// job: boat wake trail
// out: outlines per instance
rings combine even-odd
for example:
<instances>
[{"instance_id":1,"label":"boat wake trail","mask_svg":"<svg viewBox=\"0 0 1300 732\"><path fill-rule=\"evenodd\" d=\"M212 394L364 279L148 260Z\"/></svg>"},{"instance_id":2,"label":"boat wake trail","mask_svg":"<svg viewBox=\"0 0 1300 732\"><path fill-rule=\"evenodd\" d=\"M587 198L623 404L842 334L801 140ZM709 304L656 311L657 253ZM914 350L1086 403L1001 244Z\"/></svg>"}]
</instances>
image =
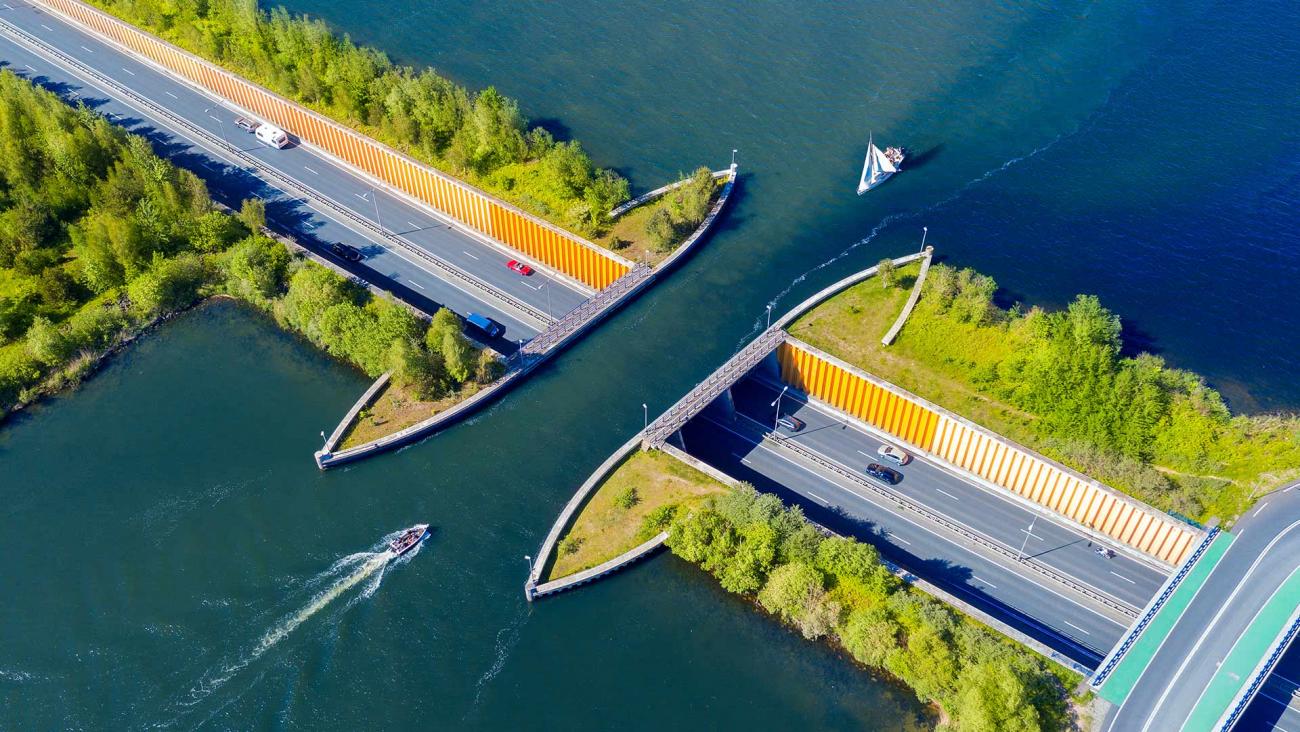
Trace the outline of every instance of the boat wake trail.
<instances>
[{"instance_id":1,"label":"boat wake trail","mask_svg":"<svg viewBox=\"0 0 1300 732\"><path fill-rule=\"evenodd\" d=\"M208 698L310 620L333 606L343 597L350 596L334 615L338 617L360 601L369 598L377 591L390 564L410 561L421 550L419 545L399 558L387 548L388 543L403 532L393 532L369 550L348 555L338 560L326 570L301 583L292 594L298 597L311 593L296 609L286 613L267 612L268 617L274 613L279 616L253 645L234 660L223 663L206 673L180 703L180 707L192 709ZM292 597L280 605L292 604ZM235 699L244 692L246 688L235 694ZM219 705L218 709L225 706L231 699Z\"/></svg>"},{"instance_id":2,"label":"boat wake trail","mask_svg":"<svg viewBox=\"0 0 1300 732\"><path fill-rule=\"evenodd\" d=\"M500 629L497 634L494 658L492 664L477 681L474 700L471 710L478 707L483 693L486 687L503 669L512 651L517 644L528 615L527 609L522 609L506 627Z\"/></svg>"},{"instance_id":3,"label":"boat wake trail","mask_svg":"<svg viewBox=\"0 0 1300 732\"><path fill-rule=\"evenodd\" d=\"M859 248L869 243L895 223L915 220L934 212L954 202L972 188L1017 164L1041 154L1065 138L1067 134L1059 134L1053 139L1023 155L1014 157L970 180L942 199L911 212L890 214L877 223L866 236L850 245L836 255L800 274L766 304L772 307L775 315L775 306L796 287L805 281L809 276L842 260ZM742 337L736 345L738 350L764 329L765 314L756 318L750 331Z\"/></svg>"}]
</instances>

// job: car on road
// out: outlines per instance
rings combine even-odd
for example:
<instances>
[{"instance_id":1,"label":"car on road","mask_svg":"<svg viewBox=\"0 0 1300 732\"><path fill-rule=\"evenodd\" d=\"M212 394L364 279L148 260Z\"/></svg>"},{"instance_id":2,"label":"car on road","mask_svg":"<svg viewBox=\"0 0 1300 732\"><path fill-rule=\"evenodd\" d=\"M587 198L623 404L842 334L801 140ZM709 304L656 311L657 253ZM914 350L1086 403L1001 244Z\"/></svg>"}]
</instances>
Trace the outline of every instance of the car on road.
<instances>
[{"instance_id":1,"label":"car on road","mask_svg":"<svg viewBox=\"0 0 1300 732\"><path fill-rule=\"evenodd\" d=\"M903 477L900 472L891 468L875 463L870 463L866 469L866 474L874 478L891 485L895 485L901 481Z\"/></svg>"},{"instance_id":2,"label":"car on road","mask_svg":"<svg viewBox=\"0 0 1300 732\"><path fill-rule=\"evenodd\" d=\"M236 118L235 125L249 133L254 133L258 127L260 123L252 119L241 116Z\"/></svg>"},{"instance_id":3,"label":"car on road","mask_svg":"<svg viewBox=\"0 0 1300 732\"><path fill-rule=\"evenodd\" d=\"M524 276L528 276L532 275L534 270L528 265L513 259L508 261L507 267L513 271Z\"/></svg>"},{"instance_id":4,"label":"car on road","mask_svg":"<svg viewBox=\"0 0 1300 732\"><path fill-rule=\"evenodd\" d=\"M877 451L878 456L884 460L892 462L900 466L905 465L911 461L911 455L900 449L890 445L882 444Z\"/></svg>"},{"instance_id":5,"label":"car on road","mask_svg":"<svg viewBox=\"0 0 1300 732\"><path fill-rule=\"evenodd\" d=\"M336 242L331 245L330 250L334 255L351 262L360 262L364 257L361 251L354 247L340 242Z\"/></svg>"},{"instance_id":6,"label":"car on road","mask_svg":"<svg viewBox=\"0 0 1300 732\"><path fill-rule=\"evenodd\" d=\"M495 338L504 333L504 327L487 317L475 312L471 312L466 317L467 322L484 333L490 338Z\"/></svg>"},{"instance_id":7,"label":"car on road","mask_svg":"<svg viewBox=\"0 0 1300 732\"><path fill-rule=\"evenodd\" d=\"M804 421L792 415L781 416L777 421L777 424L791 432L798 432L803 429L807 425Z\"/></svg>"}]
</instances>

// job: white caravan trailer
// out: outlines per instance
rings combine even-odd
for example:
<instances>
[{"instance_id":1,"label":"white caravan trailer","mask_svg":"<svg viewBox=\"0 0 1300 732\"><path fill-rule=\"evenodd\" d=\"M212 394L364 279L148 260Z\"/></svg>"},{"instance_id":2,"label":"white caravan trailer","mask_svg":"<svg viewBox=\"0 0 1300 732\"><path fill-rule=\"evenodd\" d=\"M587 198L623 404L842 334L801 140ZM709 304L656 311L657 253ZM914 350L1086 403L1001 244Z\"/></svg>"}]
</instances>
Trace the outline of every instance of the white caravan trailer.
<instances>
[{"instance_id":1,"label":"white caravan trailer","mask_svg":"<svg viewBox=\"0 0 1300 732\"><path fill-rule=\"evenodd\" d=\"M269 124L263 123L256 128L255 135L258 140L263 143L279 149L283 148L288 144L289 140L287 134L282 130Z\"/></svg>"}]
</instances>

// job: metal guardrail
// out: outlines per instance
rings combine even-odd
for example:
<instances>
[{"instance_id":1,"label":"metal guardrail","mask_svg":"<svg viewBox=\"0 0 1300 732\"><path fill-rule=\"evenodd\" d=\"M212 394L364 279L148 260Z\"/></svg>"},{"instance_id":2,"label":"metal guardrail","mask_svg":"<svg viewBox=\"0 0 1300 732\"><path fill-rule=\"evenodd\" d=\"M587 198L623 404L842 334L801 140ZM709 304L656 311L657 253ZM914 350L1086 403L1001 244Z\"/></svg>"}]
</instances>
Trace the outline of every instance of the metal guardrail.
<instances>
[{"instance_id":1,"label":"metal guardrail","mask_svg":"<svg viewBox=\"0 0 1300 732\"><path fill-rule=\"evenodd\" d=\"M675 432L780 345L784 341L785 333L780 327L772 326L743 348L652 423L645 429L643 443L650 448L659 447Z\"/></svg>"},{"instance_id":2,"label":"metal guardrail","mask_svg":"<svg viewBox=\"0 0 1300 732\"><path fill-rule=\"evenodd\" d=\"M1226 712L1217 728L1217 732L1229 732L1252 701L1282 656L1289 648L1300 629L1300 616L1296 616L1291 622L1289 627L1275 643L1273 650L1267 658L1259 664L1250 684L1241 691L1233 707Z\"/></svg>"},{"instance_id":3,"label":"metal guardrail","mask_svg":"<svg viewBox=\"0 0 1300 732\"><path fill-rule=\"evenodd\" d=\"M563 316L549 325L544 331L526 343L520 351L521 355L536 357L545 354L550 348L562 342L574 332L586 326L590 320L603 314L606 308L617 302L623 297L655 274L653 269L638 262L631 270Z\"/></svg>"},{"instance_id":4,"label":"metal guardrail","mask_svg":"<svg viewBox=\"0 0 1300 732\"><path fill-rule=\"evenodd\" d=\"M1099 689L1169 598L1177 589L1208 548L1220 531L1219 527L1215 526L1207 534L1202 541L1174 575L1166 583L1160 594L1153 600L1137 623L1133 625L1118 646L1108 654L1101 667L1089 680L1089 685L1095 689Z\"/></svg>"},{"instance_id":5,"label":"metal guardrail","mask_svg":"<svg viewBox=\"0 0 1300 732\"><path fill-rule=\"evenodd\" d=\"M967 541L1027 568L1038 574L1070 589L1101 605L1128 617L1136 617L1138 613L1134 608L1074 582L1068 577L1028 557L1022 557L1004 546L949 520L937 513L900 495L885 489L847 470L795 441L777 437L770 433L764 433L764 439L796 454L823 469L834 474L942 527Z\"/></svg>"},{"instance_id":6,"label":"metal guardrail","mask_svg":"<svg viewBox=\"0 0 1300 732\"><path fill-rule=\"evenodd\" d=\"M9 35L19 42L75 70L156 115L165 119L228 155L241 161L278 184L296 194L328 208L331 212L368 231L428 264L460 283L490 297L504 305L543 324L555 322L549 316L519 300L496 289L458 269L427 251L379 227L374 223L350 210L335 201L316 192L183 117L139 94L123 84L7 21L0 19L0 31Z\"/></svg>"}]
</instances>

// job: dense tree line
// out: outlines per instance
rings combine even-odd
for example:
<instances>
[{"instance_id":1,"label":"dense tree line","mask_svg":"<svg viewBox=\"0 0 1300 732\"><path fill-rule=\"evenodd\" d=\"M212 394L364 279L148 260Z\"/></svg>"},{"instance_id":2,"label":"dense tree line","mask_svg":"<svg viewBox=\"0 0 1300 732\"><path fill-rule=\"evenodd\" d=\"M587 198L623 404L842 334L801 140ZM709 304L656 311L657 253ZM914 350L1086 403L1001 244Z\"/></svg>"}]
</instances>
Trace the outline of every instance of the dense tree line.
<instances>
[{"instance_id":1,"label":"dense tree line","mask_svg":"<svg viewBox=\"0 0 1300 732\"><path fill-rule=\"evenodd\" d=\"M545 129L531 128L515 102L490 87L475 94L432 71L394 65L383 53L334 35L323 21L292 15L279 6L268 13L259 9L255 0L214 0L174 2L170 0L92 0L101 8L286 96L370 134L429 163L463 177L532 212L591 236L607 224L607 212L628 197L627 181L611 171L597 168L576 141L557 142Z\"/></svg>"},{"instance_id":2,"label":"dense tree line","mask_svg":"<svg viewBox=\"0 0 1300 732\"><path fill-rule=\"evenodd\" d=\"M157 157L144 139L128 134L83 107L74 109L6 71L0 73L0 415L44 390L55 388L86 373L98 355L157 318L189 306L206 296L227 293L258 306L324 349L374 375L390 369L422 397L440 397L472 379L492 380L501 368L490 352L481 352L461 334L459 318L444 309L428 325L403 307L372 296L367 290L314 263L295 257L281 244L260 233L265 216L260 202L248 201L236 217L215 209L200 178Z\"/></svg>"},{"instance_id":3,"label":"dense tree line","mask_svg":"<svg viewBox=\"0 0 1300 732\"><path fill-rule=\"evenodd\" d=\"M955 730L1014 732L1066 727L1068 722L1064 687L1047 663L925 595L908 588L886 568L874 547L848 538L824 536L797 508L785 508L776 497L743 485L693 511L665 507L648 516L642 533L650 536L668 526L668 547L677 555L712 573L728 591L756 598L762 607L811 639L833 639L865 666L892 674L913 689L920 699L941 705Z\"/></svg>"},{"instance_id":4,"label":"dense tree line","mask_svg":"<svg viewBox=\"0 0 1300 732\"><path fill-rule=\"evenodd\" d=\"M897 346L1030 415L1034 447L1161 507L1193 517L1234 516L1259 493L1300 468L1300 421L1294 417L1232 415L1219 393L1193 373L1168 367L1160 357L1149 354L1123 355L1121 320L1092 296L1080 295L1063 311L1050 312L1039 308L1002 310L992 302L997 285L990 277L937 264L931 269L919 304Z\"/></svg>"}]
</instances>

